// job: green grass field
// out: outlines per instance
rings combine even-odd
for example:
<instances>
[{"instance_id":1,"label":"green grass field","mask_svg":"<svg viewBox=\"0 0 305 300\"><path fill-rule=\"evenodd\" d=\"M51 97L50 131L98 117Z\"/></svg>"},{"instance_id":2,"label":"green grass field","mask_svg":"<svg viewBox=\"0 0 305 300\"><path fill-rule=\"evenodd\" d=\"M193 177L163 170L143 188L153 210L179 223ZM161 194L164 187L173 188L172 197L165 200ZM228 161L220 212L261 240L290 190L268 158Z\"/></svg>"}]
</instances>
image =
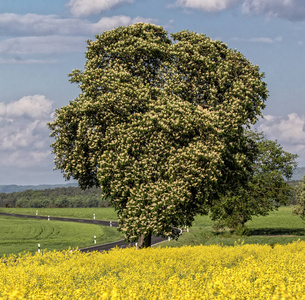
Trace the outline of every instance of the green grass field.
<instances>
[{"instance_id":1,"label":"green grass field","mask_svg":"<svg viewBox=\"0 0 305 300\"><path fill-rule=\"evenodd\" d=\"M121 239L122 235L114 228L107 227L96 225L65 222L29 219L0 216L0 255L28 251L33 252L37 251L37 244L40 243L42 249L54 250L52 249L60 250L70 248L80 248L93 245L93 235L97 236L97 243L101 244ZM233 245L237 243L268 244L272 245L276 243L283 244L298 240L305 240L305 224L301 218L292 214L293 207L282 207L277 211L271 212L268 216L262 217L254 217L252 221L249 221L246 225L250 232L248 236L237 236L229 232L217 233L213 231L213 223L208 216L197 216L189 232L185 232L177 241L163 242L160 246L204 245L218 244L229 245ZM37 214L45 216L93 219L93 213L97 220L116 220L117 216L113 208L40 208ZM36 208L0 208L1 212L36 215Z\"/></svg>"},{"instance_id":2,"label":"green grass field","mask_svg":"<svg viewBox=\"0 0 305 300\"><path fill-rule=\"evenodd\" d=\"M88 219L93 219L93 214L95 214L95 218L98 220L113 221L117 220L117 215L113 208L108 207L106 208L38 208L40 209L32 208L0 208L0 212L10 213L23 214L32 215L36 215L36 210L40 216L63 217L77 218Z\"/></svg>"},{"instance_id":3,"label":"green grass field","mask_svg":"<svg viewBox=\"0 0 305 300\"><path fill-rule=\"evenodd\" d=\"M83 224L72 222L54 221L19 218L12 217L0 216L0 257L13 253L16 254L22 252L37 252L39 242L42 250L62 250L70 248L81 248L94 245L94 236L96 236L97 244L102 244L122 239L122 235L118 232L116 228L90 224Z\"/></svg>"},{"instance_id":4,"label":"green grass field","mask_svg":"<svg viewBox=\"0 0 305 300\"><path fill-rule=\"evenodd\" d=\"M298 216L292 214L293 207L282 207L277 211L272 212L267 216L253 217L253 220L246 223L246 226L250 232L248 236L239 236L232 234L229 232L217 233L213 231L213 223L208 216L197 216L189 232L184 234L176 241L165 242L161 244L162 247L169 246L196 245L210 245L214 244L233 245L242 242L250 244L267 244L272 245L276 243L285 244L298 240L305 240L305 222Z\"/></svg>"}]
</instances>

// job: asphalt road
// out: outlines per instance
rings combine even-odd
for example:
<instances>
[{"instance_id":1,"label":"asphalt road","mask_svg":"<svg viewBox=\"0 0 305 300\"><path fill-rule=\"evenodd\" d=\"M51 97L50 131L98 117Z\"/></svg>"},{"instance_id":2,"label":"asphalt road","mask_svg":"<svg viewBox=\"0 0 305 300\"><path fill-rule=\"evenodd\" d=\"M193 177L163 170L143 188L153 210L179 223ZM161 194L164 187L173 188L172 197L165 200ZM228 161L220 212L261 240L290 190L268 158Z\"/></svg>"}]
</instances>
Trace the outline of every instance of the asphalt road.
<instances>
[{"instance_id":1,"label":"asphalt road","mask_svg":"<svg viewBox=\"0 0 305 300\"><path fill-rule=\"evenodd\" d=\"M80 219L70 218L41 216L37 215L27 215L10 213L6 213L0 212L0 215L22 218L45 219L63 221L94 224L99 225L106 226L119 227L118 222L114 221L91 220L89 219ZM136 245L133 243L128 243L123 240L122 240L114 242L100 245L97 245L81 249L79 250L83 252L100 251L107 251L115 247L122 248L132 247ZM165 238L153 236L152 239L152 245L153 245L157 244L166 240Z\"/></svg>"}]
</instances>

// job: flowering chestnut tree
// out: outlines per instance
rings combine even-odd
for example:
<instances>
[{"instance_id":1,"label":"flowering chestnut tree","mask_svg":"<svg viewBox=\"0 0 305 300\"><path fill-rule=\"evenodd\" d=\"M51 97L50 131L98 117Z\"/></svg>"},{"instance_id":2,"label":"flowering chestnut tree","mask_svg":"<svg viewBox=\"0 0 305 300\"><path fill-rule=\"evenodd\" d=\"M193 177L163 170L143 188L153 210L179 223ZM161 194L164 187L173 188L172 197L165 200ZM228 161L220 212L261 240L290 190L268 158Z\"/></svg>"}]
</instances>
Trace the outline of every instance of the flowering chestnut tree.
<instances>
[{"instance_id":1,"label":"flowering chestnut tree","mask_svg":"<svg viewBox=\"0 0 305 300\"><path fill-rule=\"evenodd\" d=\"M97 36L95 41L88 41L87 59L84 71L75 70L70 74L72 82L78 83L81 90L80 96L55 112L55 119L49 126L56 141L52 144L57 169L62 170L66 179L75 178L81 187L101 186L104 194L108 197L118 214L120 229L129 241L139 240L140 247L150 246L151 234L175 237L175 228L184 225L190 226L197 213L207 214L216 197L232 186L232 182L241 181L251 166L253 147L244 133L244 128L256 122L267 97L267 90L258 67L252 65L241 53L230 49L222 42L214 41L202 34L185 31L170 36L161 26L140 23L125 27L120 27Z\"/></svg>"}]
</instances>

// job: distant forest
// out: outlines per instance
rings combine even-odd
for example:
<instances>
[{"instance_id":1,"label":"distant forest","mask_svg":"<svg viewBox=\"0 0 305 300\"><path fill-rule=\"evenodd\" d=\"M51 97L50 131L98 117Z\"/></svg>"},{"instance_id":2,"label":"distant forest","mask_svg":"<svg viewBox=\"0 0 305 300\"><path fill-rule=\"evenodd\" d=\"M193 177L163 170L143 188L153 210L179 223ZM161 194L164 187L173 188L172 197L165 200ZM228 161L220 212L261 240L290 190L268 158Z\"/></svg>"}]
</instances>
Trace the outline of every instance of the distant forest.
<instances>
[{"instance_id":1,"label":"distant forest","mask_svg":"<svg viewBox=\"0 0 305 300\"><path fill-rule=\"evenodd\" d=\"M21 208L62 208L67 207L71 208L76 207L106 207L110 206L109 199L105 199L102 194L102 188L91 188L84 191L78 187L61 187L59 188L51 188L40 190L32 190L32 189L20 192L4 193L0 193L0 207ZM296 202L294 190L292 193L290 200L290 204L295 204ZM289 184L293 187L299 183L299 181L290 181Z\"/></svg>"},{"instance_id":2,"label":"distant forest","mask_svg":"<svg viewBox=\"0 0 305 300\"><path fill-rule=\"evenodd\" d=\"M109 201L103 197L101 188L92 188L84 191L77 187L61 187L61 188L38 190L28 190L20 192L6 193L0 193L0 207L9 207L29 208L31 207L36 208L55 207L53 208L71 207L105 207L109 206Z\"/></svg>"}]
</instances>

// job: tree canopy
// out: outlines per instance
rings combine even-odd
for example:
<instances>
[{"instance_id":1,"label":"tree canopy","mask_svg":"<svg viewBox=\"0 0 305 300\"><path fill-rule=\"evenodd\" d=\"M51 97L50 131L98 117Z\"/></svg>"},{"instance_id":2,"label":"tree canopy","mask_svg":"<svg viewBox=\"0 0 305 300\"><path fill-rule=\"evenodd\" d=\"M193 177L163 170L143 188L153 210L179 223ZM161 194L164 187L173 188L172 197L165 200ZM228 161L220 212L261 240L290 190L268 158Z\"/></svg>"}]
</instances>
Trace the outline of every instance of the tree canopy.
<instances>
[{"instance_id":1,"label":"tree canopy","mask_svg":"<svg viewBox=\"0 0 305 300\"><path fill-rule=\"evenodd\" d=\"M272 141L267 139L264 134L251 131L244 132L256 144L255 158L251 169L246 178L247 180L235 186L235 189L228 190L223 196L216 200L214 204L211 208L211 216L212 220L217 221L219 227L226 227L241 230L246 222L252 219L252 216L266 215L271 211L276 209L281 205L287 205L292 195L292 190L287 181L293 176L293 171L297 165L296 161L297 155L284 151L280 144L276 141Z\"/></svg>"},{"instance_id":2,"label":"tree canopy","mask_svg":"<svg viewBox=\"0 0 305 300\"><path fill-rule=\"evenodd\" d=\"M254 145L249 137L244 134L245 127L255 123L265 105L268 90L258 67L253 65L240 53L219 41L214 41L202 34L184 31L169 36L161 26L139 23L126 27L120 27L97 36L95 41L88 41L87 59L84 71L75 70L70 74L72 82L78 83L81 90L80 95L66 106L56 110L56 118L49 126L55 139L52 145L57 169L61 169L67 179L74 177L82 188L101 186L103 191L117 211L121 230L130 242L144 236L144 244L148 246L151 234L175 237L175 227L191 224L196 213L207 213L219 195L232 187L233 183L243 181L252 164L254 157Z\"/></svg>"},{"instance_id":3,"label":"tree canopy","mask_svg":"<svg viewBox=\"0 0 305 300\"><path fill-rule=\"evenodd\" d=\"M295 214L300 216L301 218L305 220L305 177L304 175L300 183L295 187L296 198L297 202L294 211Z\"/></svg>"}]
</instances>

